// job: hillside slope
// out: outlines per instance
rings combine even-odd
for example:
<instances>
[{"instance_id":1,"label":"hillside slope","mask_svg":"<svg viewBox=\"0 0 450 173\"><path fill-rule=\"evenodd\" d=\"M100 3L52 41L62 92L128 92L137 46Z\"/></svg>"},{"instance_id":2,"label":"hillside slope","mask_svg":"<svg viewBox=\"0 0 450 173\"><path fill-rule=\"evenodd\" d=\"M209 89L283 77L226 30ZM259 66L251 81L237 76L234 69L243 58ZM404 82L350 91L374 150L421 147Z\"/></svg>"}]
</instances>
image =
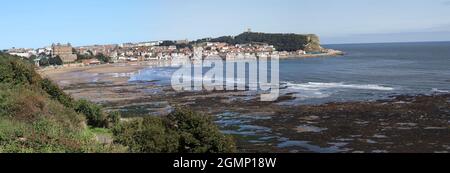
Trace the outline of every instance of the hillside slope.
<instances>
[{"instance_id":1,"label":"hillside slope","mask_svg":"<svg viewBox=\"0 0 450 173\"><path fill-rule=\"evenodd\" d=\"M33 152L74 152L78 153L83 152L112 152L111 148L99 144L87 127L85 116L76 112L71 105L75 103L70 97L66 95L48 80L42 79L35 71L33 66L18 58L10 55L0 54L0 152L24 152L28 153Z\"/></svg>"},{"instance_id":2,"label":"hillside slope","mask_svg":"<svg viewBox=\"0 0 450 173\"><path fill-rule=\"evenodd\" d=\"M101 106L85 100L74 100L50 80L41 78L32 65L18 57L0 53L0 153L95 153L122 152L157 153L227 153L236 151L233 139L221 133L210 116L200 114L184 109L178 109L165 117L149 117L120 122L120 115L115 112L105 112Z\"/></svg>"}]
</instances>

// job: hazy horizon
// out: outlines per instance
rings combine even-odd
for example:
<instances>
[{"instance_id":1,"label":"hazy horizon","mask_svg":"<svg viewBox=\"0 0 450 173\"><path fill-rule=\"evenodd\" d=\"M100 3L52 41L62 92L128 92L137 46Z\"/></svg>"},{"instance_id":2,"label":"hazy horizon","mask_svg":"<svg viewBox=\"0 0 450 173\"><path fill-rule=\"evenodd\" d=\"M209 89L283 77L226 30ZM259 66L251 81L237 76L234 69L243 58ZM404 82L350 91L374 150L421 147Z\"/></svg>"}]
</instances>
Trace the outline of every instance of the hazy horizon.
<instances>
[{"instance_id":1,"label":"hazy horizon","mask_svg":"<svg viewBox=\"0 0 450 173\"><path fill-rule=\"evenodd\" d=\"M256 32L277 33L295 33L300 34L313 33L319 35L323 44L363 43L406 42L423 42L450 41L450 0L437 0L432 2L425 0L398 0L393 2L386 0L349 0L343 1L321 0L284 0L280 1L270 0L262 2L255 0L244 1L232 0L224 2L220 1L195 0L187 2L180 0L161 1L133 0L126 1L114 0L100 0L96 1L80 0L55 1L49 0L33 1L27 0L9 0L2 3L3 9L0 19L6 24L0 30L0 49L15 47L35 48L48 46L52 43L65 43L69 42L76 46L164 40L196 39L240 34L249 28Z\"/></svg>"}]
</instances>

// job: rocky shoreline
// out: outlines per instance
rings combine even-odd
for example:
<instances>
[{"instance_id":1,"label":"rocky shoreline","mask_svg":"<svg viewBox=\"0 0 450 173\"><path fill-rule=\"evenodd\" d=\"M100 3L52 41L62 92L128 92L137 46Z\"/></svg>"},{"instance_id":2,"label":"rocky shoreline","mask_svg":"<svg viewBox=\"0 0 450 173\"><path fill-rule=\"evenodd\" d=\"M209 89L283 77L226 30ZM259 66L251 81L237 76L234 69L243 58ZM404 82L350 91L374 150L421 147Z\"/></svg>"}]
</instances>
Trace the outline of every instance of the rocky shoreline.
<instances>
[{"instance_id":1,"label":"rocky shoreline","mask_svg":"<svg viewBox=\"0 0 450 173\"><path fill-rule=\"evenodd\" d=\"M129 83L129 73L149 66L138 65L132 66L116 66L112 65L47 72L41 72L56 82L68 93L79 99L84 98L104 105L107 109L121 111L125 116L130 118L138 116L163 116L177 106L187 106L197 111L214 116L218 124L223 132L235 136L240 152L247 152L326 153L341 153L364 152L369 153L392 152L450 152L450 94L425 96L397 96L390 99L371 102L334 103L319 105L284 105L279 103L293 99L288 95L282 96L277 102L260 102L257 97L250 97L247 92L189 92L179 93L174 91L168 86L161 86L155 81Z\"/></svg>"}]
</instances>

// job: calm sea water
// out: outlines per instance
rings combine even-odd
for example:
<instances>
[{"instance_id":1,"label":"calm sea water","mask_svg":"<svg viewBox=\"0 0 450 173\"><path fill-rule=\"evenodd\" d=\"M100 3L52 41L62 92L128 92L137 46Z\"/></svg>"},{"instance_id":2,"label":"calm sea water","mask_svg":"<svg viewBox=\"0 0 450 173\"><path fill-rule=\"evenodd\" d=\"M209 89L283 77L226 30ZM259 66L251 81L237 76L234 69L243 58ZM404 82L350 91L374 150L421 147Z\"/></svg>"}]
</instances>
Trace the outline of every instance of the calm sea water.
<instances>
[{"instance_id":1,"label":"calm sea water","mask_svg":"<svg viewBox=\"0 0 450 173\"><path fill-rule=\"evenodd\" d=\"M282 60L280 63L280 79L283 87L282 94L292 93L297 99L285 104L317 104L329 102L368 101L388 98L390 96L403 94L412 95L423 94L446 93L450 93L450 42L434 43L399 43L365 44L325 45L325 47L340 50L347 52L346 56L315 58ZM139 81L150 81L157 80L164 84L170 81L170 76L177 69L170 67L153 67L141 71L131 77L130 82Z\"/></svg>"}]
</instances>

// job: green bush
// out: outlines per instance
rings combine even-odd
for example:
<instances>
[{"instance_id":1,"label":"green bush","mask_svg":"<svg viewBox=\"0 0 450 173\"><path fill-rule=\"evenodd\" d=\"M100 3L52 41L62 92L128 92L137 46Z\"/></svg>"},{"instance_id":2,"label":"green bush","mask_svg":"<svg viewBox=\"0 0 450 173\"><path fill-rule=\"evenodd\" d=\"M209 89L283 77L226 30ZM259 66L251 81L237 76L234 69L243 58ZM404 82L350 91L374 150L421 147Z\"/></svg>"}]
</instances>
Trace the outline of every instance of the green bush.
<instances>
[{"instance_id":1,"label":"green bush","mask_svg":"<svg viewBox=\"0 0 450 173\"><path fill-rule=\"evenodd\" d=\"M235 145L231 138L222 134L213 122L210 117L198 114L186 109L178 109L173 113L166 117L147 117L142 119L129 122L125 122L114 128L113 133L115 137L115 142L130 147L130 152L161 153L230 153L235 151Z\"/></svg>"},{"instance_id":2,"label":"green bush","mask_svg":"<svg viewBox=\"0 0 450 173\"><path fill-rule=\"evenodd\" d=\"M55 66L59 65L63 65L63 63L62 59L58 56L54 57L52 57L48 59L48 61L49 65L53 65Z\"/></svg>"},{"instance_id":3,"label":"green bush","mask_svg":"<svg viewBox=\"0 0 450 173\"><path fill-rule=\"evenodd\" d=\"M86 100L80 100L76 103L75 110L75 111L82 114L86 116L87 121L88 125L95 127L99 127L103 128L104 127L108 127L108 120L106 114L102 111L102 107Z\"/></svg>"},{"instance_id":4,"label":"green bush","mask_svg":"<svg viewBox=\"0 0 450 173\"><path fill-rule=\"evenodd\" d=\"M0 83L5 83L17 85L26 85L30 86L37 85L41 78L35 71L33 67L35 67L34 66L22 60L18 60L17 57L8 56L4 56L0 58Z\"/></svg>"},{"instance_id":5,"label":"green bush","mask_svg":"<svg viewBox=\"0 0 450 173\"><path fill-rule=\"evenodd\" d=\"M41 78L32 65L20 58L0 53L0 153L8 152L17 153L64 153L125 152L124 146L107 143L100 144L101 137L106 135L87 129L88 125L97 128L114 127L112 131L115 142L126 146L128 151L134 152L161 153L183 152L188 153L201 153L234 152L234 145L229 137L222 135L209 117L200 115L188 110L179 109L167 117L149 117L132 121L120 122L120 114L116 112L105 113L100 106L85 100L75 101L68 95L63 92L60 88L49 80Z\"/></svg>"},{"instance_id":6,"label":"green bush","mask_svg":"<svg viewBox=\"0 0 450 173\"><path fill-rule=\"evenodd\" d=\"M0 118L0 153L89 153L98 152L102 153L111 152L123 152L124 150L118 146L110 146L102 145L96 142L94 134L90 133L86 130L81 130L81 131L68 128L54 121L44 118L36 121L30 124L9 120L4 118Z\"/></svg>"},{"instance_id":7,"label":"green bush","mask_svg":"<svg viewBox=\"0 0 450 173\"><path fill-rule=\"evenodd\" d=\"M0 118L0 144L0 148L5 148L1 146L5 146L11 143L11 139L16 139L19 137L24 136L25 132L25 124L22 123L18 123L14 121L12 121L7 118ZM0 149L0 153L2 152Z\"/></svg>"},{"instance_id":8,"label":"green bush","mask_svg":"<svg viewBox=\"0 0 450 173\"><path fill-rule=\"evenodd\" d=\"M41 87L46 93L50 95L51 98L57 100L62 104L67 107L73 107L74 105L74 101L70 96L66 94L55 84L50 80L48 79L43 79L41 82Z\"/></svg>"},{"instance_id":9,"label":"green bush","mask_svg":"<svg viewBox=\"0 0 450 173\"><path fill-rule=\"evenodd\" d=\"M109 124L108 123L108 127L114 127L120 123L121 118L121 114L119 112L113 111L115 112L109 112L108 115L107 119Z\"/></svg>"},{"instance_id":10,"label":"green bush","mask_svg":"<svg viewBox=\"0 0 450 173\"><path fill-rule=\"evenodd\" d=\"M6 88L3 85L0 89L0 152L25 153L42 153L55 152L59 153L68 152L103 152L114 151L111 146L104 146L95 141L95 136L87 132L84 117L76 113L73 109L65 107L55 100L50 99L24 87Z\"/></svg>"},{"instance_id":11,"label":"green bush","mask_svg":"<svg viewBox=\"0 0 450 173\"><path fill-rule=\"evenodd\" d=\"M221 133L218 128L214 123L211 116L199 114L189 109L182 108L176 110L165 118L166 124L180 135L179 141L180 145L179 152L186 153L225 153L234 152L235 148L234 143L231 138Z\"/></svg>"},{"instance_id":12,"label":"green bush","mask_svg":"<svg viewBox=\"0 0 450 173\"><path fill-rule=\"evenodd\" d=\"M121 152L125 151L122 146L100 144L96 137L87 127L85 117L74 110L75 104L72 98L65 93L49 80L43 80L35 70L33 65L17 57L3 54L0 55L0 153L63 153L72 152L76 153L107 152ZM100 108L94 105L90 105L86 107L92 111L81 110L97 115L97 112L101 112Z\"/></svg>"},{"instance_id":13,"label":"green bush","mask_svg":"<svg viewBox=\"0 0 450 173\"><path fill-rule=\"evenodd\" d=\"M178 135L173 131L165 127L162 119L154 117L147 117L142 119L129 122L125 122L118 126L114 128L113 133L115 136L115 142L129 147L129 152L144 153L170 153L177 152L179 147L178 144Z\"/></svg>"},{"instance_id":14,"label":"green bush","mask_svg":"<svg viewBox=\"0 0 450 173\"><path fill-rule=\"evenodd\" d=\"M94 57L101 62L104 63L108 63L112 62L112 58L104 55L105 54L98 53L100 54L98 54Z\"/></svg>"}]
</instances>

